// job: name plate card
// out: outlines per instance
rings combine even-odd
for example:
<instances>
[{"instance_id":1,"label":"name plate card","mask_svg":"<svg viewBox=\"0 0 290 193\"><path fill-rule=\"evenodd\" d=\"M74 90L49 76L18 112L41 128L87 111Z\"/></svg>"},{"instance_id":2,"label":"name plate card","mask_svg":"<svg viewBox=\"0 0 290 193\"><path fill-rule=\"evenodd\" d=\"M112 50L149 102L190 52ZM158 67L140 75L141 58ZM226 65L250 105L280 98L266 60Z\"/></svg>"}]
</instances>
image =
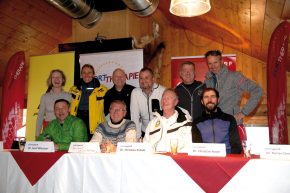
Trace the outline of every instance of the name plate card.
<instances>
[{"instance_id":1,"label":"name plate card","mask_svg":"<svg viewBox=\"0 0 290 193\"><path fill-rule=\"evenodd\" d=\"M148 143L138 143L124 142L120 142L117 144L117 148L116 152L119 153L148 153L146 154L152 153L152 150Z\"/></svg>"},{"instance_id":2,"label":"name plate card","mask_svg":"<svg viewBox=\"0 0 290 193\"><path fill-rule=\"evenodd\" d=\"M203 156L220 157L226 157L226 149L225 144L217 143L192 143L188 148L188 155L193 156Z\"/></svg>"},{"instance_id":3,"label":"name plate card","mask_svg":"<svg viewBox=\"0 0 290 193\"><path fill-rule=\"evenodd\" d=\"M100 146L98 142L71 142L70 145L68 152L73 153L98 153L102 152L100 150Z\"/></svg>"},{"instance_id":4,"label":"name plate card","mask_svg":"<svg viewBox=\"0 0 290 193\"><path fill-rule=\"evenodd\" d=\"M277 159L286 160L290 160L290 145L268 145L264 147L260 153L260 158L269 159Z\"/></svg>"},{"instance_id":5,"label":"name plate card","mask_svg":"<svg viewBox=\"0 0 290 193\"><path fill-rule=\"evenodd\" d=\"M0 141L0 151L3 151L3 141Z\"/></svg>"},{"instance_id":6,"label":"name plate card","mask_svg":"<svg viewBox=\"0 0 290 193\"><path fill-rule=\"evenodd\" d=\"M50 141L49 142L43 141L27 141L24 148L24 152L55 152L54 143Z\"/></svg>"}]
</instances>

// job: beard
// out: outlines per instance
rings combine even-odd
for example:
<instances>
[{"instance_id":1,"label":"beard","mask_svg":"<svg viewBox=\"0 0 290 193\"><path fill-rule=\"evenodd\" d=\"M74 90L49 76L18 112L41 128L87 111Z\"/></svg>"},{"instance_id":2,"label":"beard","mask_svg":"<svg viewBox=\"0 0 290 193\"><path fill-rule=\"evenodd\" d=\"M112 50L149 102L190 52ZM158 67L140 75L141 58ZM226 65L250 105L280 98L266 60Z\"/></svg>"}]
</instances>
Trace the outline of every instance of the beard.
<instances>
[{"instance_id":1,"label":"beard","mask_svg":"<svg viewBox=\"0 0 290 193\"><path fill-rule=\"evenodd\" d=\"M206 104L205 107L206 112L212 114L210 113L216 112L218 104L212 103L210 102ZM213 104L211 106L207 106L210 104Z\"/></svg>"}]
</instances>

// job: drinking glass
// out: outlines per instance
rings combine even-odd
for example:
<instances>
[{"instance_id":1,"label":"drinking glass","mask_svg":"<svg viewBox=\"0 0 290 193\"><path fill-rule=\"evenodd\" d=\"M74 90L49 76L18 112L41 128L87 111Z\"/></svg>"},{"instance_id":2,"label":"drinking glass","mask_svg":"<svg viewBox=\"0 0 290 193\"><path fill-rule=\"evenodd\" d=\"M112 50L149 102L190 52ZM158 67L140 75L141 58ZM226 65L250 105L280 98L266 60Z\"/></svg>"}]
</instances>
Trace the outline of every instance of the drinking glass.
<instances>
[{"instance_id":1,"label":"drinking glass","mask_svg":"<svg viewBox=\"0 0 290 193\"><path fill-rule=\"evenodd\" d=\"M249 141L245 140L242 140L242 146L244 154L244 157L249 158L251 157L250 151L251 149L251 143L250 145Z\"/></svg>"},{"instance_id":2,"label":"drinking glass","mask_svg":"<svg viewBox=\"0 0 290 193\"><path fill-rule=\"evenodd\" d=\"M170 139L170 146L171 152L174 156L175 155L177 154L178 144L178 139Z\"/></svg>"},{"instance_id":3,"label":"drinking glass","mask_svg":"<svg viewBox=\"0 0 290 193\"><path fill-rule=\"evenodd\" d=\"M20 138L18 142L19 146L19 150L22 151L24 150L26 142L26 139L24 138Z\"/></svg>"}]
</instances>

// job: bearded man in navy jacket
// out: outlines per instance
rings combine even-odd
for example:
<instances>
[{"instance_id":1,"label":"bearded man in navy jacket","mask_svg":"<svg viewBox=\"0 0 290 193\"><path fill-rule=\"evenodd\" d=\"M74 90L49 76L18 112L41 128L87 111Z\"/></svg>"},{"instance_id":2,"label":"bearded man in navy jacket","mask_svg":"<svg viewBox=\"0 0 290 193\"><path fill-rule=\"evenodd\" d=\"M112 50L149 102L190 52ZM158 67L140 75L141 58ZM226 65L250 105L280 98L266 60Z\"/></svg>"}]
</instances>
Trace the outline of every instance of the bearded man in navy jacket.
<instances>
[{"instance_id":1,"label":"bearded man in navy jacket","mask_svg":"<svg viewBox=\"0 0 290 193\"><path fill-rule=\"evenodd\" d=\"M219 99L219 93L216 89L212 88L205 88L201 96L201 102L204 106L204 110L201 116L196 119L193 123L192 132L192 141L195 143L224 143L226 146L226 150L227 154L241 154L241 148L240 139L237 126L237 123L234 117L221 111L222 110L218 107Z\"/></svg>"}]
</instances>

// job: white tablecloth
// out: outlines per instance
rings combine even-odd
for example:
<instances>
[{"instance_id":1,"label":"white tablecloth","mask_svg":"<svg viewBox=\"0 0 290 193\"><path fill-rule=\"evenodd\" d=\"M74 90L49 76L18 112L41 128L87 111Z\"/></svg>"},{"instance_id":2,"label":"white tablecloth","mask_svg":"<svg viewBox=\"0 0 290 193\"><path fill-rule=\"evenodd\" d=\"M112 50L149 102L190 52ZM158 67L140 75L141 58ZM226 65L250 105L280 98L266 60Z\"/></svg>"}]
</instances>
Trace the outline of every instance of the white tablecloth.
<instances>
[{"instance_id":1,"label":"white tablecloth","mask_svg":"<svg viewBox=\"0 0 290 193\"><path fill-rule=\"evenodd\" d=\"M231 192L240 193L290 193L290 161L276 160L252 159L226 184L220 192L223 193L233 193Z\"/></svg>"},{"instance_id":2,"label":"white tablecloth","mask_svg":"<svg viewBox=\"0 0 290 193\"><path fill-rule=\"evenodd\" d=\"M161 155L128 155L106 154L65 154L46 172L34 186L31 186L29 182L9 152L0 152L0 193L89 193L97 192L104 193L164 193L175 193L180 192L184 193L195 192L204 192L170 157Z\"/></svg>"},{"instance_id":3,"label":"white tablecloth","mask_svg":"<svg viewBox=\"0 0 290 193\"><path fill-rule=\"evenodd\" d=\"M34 186L32 186L9 152L0 152L0 193L92 193L94 192L107 193L179 193L204 192L179 166L171 157L162 155L128 155L106 154L64 154L39 180ZM290 161L255 159L251 159L219 192L226 193L290 193ZM210 187L211 183L209 180L208 184ZM192 156L188 159L194 159Z\"/></svg>"}]
</instances>

